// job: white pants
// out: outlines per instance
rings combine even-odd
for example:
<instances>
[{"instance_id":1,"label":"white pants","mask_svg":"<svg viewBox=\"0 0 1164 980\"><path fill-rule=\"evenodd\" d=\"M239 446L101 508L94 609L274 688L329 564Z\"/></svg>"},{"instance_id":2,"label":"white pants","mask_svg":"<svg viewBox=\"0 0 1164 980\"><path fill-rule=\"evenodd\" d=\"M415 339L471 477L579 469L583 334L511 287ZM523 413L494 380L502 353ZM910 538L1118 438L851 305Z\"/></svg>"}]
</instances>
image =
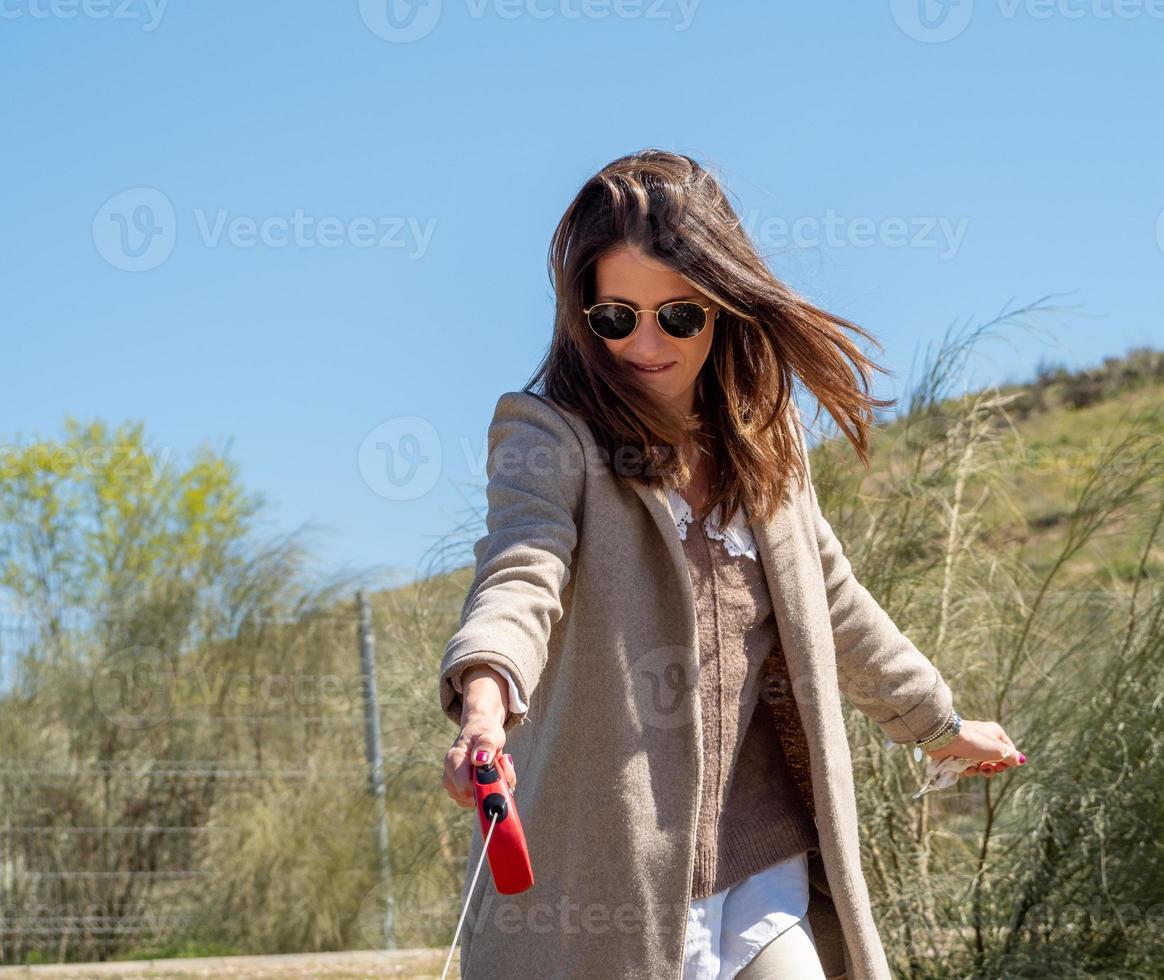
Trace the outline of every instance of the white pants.
<instances>
[{"instance_id":1,"label":"white pants","mask_svg":"<svg viewBox=\"0 0 1164 980\"><path fill-rule=\"evenodd\" d=\"M807 915L759 950L737 975L737 980L825 980Z\"/></svg>"}]
</instances>

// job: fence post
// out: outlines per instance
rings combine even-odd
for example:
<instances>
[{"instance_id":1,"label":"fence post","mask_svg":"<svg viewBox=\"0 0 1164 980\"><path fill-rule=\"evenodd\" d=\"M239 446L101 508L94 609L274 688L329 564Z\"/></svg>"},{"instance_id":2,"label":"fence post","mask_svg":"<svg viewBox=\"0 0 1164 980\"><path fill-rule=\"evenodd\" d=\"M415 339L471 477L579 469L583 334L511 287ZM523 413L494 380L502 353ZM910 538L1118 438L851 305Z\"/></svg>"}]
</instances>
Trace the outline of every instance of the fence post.
<instances>
[{"instance_id":1,"label":"fence post","mask_svg":"<svg viewBox=\"0 0 1164 980\"><path fill-rule=\"evenodd\" d=\"M382 929L385 949L395 949L394 916L394 898L392 893L389 857L389 831L387 818L380 721L377 698L374 649L375 645L370 606L362 590L356 594L359 617L359 644L364 714L365 756L369 769L369 789L375 802L376 825L374 832L381 884L385 898L385 909Z\"/></svg>"}]
</instances>

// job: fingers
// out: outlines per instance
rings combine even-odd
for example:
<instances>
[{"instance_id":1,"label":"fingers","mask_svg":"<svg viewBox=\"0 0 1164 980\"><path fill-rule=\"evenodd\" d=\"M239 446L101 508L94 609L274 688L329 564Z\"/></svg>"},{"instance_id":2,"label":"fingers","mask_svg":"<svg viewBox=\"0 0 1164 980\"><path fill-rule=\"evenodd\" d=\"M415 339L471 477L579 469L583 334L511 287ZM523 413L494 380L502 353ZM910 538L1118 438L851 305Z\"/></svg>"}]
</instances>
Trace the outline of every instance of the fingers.
<instances>
[{"instance_id":1,"label":"fingers","mask_svg":"<svg viewBox=\"0 0 1164 980\"><path fill-rule=\"evenodd\" d=\"M442 785L449 796L458 806L467 807L475 805L471 781L467 778L468 774L466 761L468 748L468 742L459 735L457 740L446 754L444 761L444 774Z\"/></svg>"},{"instance_id":2,"label":"fingers","mask_svg":"<svg viewBox=\"0 0 1164 980\"><path fill-rule=\"evenodd\" d=\"M516 790L516 776L511 755L507 753L502 753L498 755L498 764L509 785L511 793Z\"/></svg>"},{"instance_id":3,"label":"fingers","mask_svg":"<svg viewBox=\"0 0 1164 980\"><path fill-rule=\"evenodd\" d=\"M1019 751L1005 731L999 725L998 729L999 751L999 758L995 760L988 760L980 763L978 767L979 771L988 778L1007 769L1016 768L1026 763L1026 756Z\"/></svg>"},{"instance_id":4,"label":"fingers","mask_svg":"<svg viewBox=\"0 0 1164 980\"><path fill-rule=\"evenodd\" d=\"M930 758L935 761L954 756L983 760L961 770L959 775L982 775L989 778L998 773L1025 765L1027 760L1025 754L1018 750L1001 725L995 722L963 719L963 729L958 742L940 750L930 753Z\"/></svg>"},{"instance_id":5,"label":"fingers","mask_svg":"<svg viewBox=\"0 0 1164 980\"><path fill-rule=\"evenodd\" d=\"M516 787L516 780L511 757L500 752L504 744L504 732L500 725L488 725L481 729L470 723L463 728L445 756L442 786L456 804L463 807L473 807L475 803L471 766L481 766L493 761L509 783L511 793Z\"/></svg>"},{"instance_id":6,"label":"fingers","mask_svg":"<svg viewBox=\"0 0 1164 980\"><path fill-rule=\"evenodd\" d=\"M463 763L456 760L450 750L445 759L442 786L451 799L459 806L469 807L474 805L474 798L471 783L461 777L460 771L463 767Z\"/></svg>"}]
</instances>

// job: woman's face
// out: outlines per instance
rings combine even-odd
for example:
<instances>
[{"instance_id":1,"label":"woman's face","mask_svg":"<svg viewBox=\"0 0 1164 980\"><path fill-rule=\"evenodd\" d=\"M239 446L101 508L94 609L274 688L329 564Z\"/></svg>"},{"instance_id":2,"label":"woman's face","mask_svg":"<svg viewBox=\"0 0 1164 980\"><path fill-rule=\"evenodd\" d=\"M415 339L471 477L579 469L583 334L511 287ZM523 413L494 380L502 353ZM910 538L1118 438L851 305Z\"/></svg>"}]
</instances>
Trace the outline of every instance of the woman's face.
<instances>
[{"instance_id":1,"label":"woman's face","mask_svg":"<svg viewBox=\"0 0 1164 980\"><path fill-rule=\"evenodd\" d=\"M688 413L693 409L697 377L711 349L718 308L677 273L659 261L630 246L620 246L604 255L596 262L594 303L622 301L637 310L656 310L668 302L690 300L712 307L707 313L707 324L695 338L681 339L670 336L661 329L653 312L641 312L637 329L628 337L619 341L601 340L624 369L643 381L649 390ZM634 365L653 366L670 365L657 373L638 371Z\"/></svg>"}]
</instances>

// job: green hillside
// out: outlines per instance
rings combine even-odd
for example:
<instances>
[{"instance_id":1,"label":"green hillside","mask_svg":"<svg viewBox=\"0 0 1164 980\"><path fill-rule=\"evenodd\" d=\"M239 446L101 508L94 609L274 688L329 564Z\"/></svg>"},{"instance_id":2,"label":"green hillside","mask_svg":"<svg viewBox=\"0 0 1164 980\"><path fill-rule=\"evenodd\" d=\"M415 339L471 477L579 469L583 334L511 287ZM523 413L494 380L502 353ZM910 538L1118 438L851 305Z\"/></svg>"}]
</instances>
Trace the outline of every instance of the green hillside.
<instances>
[{"instance_id":1,"label":"green hillside","mask_svg":"<svg viewBox=\"0 0 1164 980\"><path fill-rule=\"evenodd\" d=\"M1095 976L1117 961L1127 976L1159 976L1164 967L1158 922L1164 903L1164 783L1161 778L1161 573L1164 551L1159 525L1164 498L1164 351L1136 350L1083 373L1043 367L1030 382L930 401L877 427L867 475L846 439L828 437L811 451L814 479L821 503L862 581L949 679L965 717L997 719L1032 760L1023 772L987 780L964 780L953 790L909 802L921 769L905 752L887 755L876 727L847 706L872 888L889 949L947 950L945 967L924 959L912 964L913 976ZM414 622L418 605L430 610L429 657L415 689L436 716L433 682L445 639L453 633L474 567L465 565L380 597L384 623ZM1117 879L1126 882L1117 921L1101 894ZM453 728L441 717L433 727L433 757L441 755ZM451 827L455 848L462 848L469 815L452 813ZM460 539L466 549L482 529L479 525ZM448 812L436 791L432 807ZM1059 847L1073 859L1051 859Z\"/></svg>"}]
</instances>

